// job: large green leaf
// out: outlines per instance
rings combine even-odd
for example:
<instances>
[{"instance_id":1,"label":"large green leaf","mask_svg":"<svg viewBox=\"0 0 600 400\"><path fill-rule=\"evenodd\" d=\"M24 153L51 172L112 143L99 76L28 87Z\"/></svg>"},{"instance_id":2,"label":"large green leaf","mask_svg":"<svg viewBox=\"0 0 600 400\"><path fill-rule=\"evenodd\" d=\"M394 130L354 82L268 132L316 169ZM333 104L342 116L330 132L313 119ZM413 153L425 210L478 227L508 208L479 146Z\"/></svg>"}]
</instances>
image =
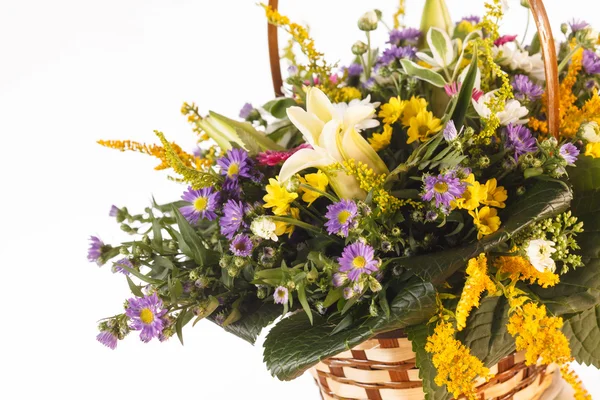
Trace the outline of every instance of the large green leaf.
<instances>
[{"instance_id":1,"label":"large green leaf","mask_svg":"<svg viewBox=\"0 0 600 400\"><path fill-rule=\"evenodd\" d=\"M413 62L408 59L403 59L400 61L407 75L427 82L437 87L443 87L446 83L445 79L438 73L428 68L423 67Z\"/></svg>"},{"instance_id":2,"label":"large green leaf","mask_svg":"<svg viewBox=\"0 0 600 400\"><path fill-rule=\"evenodd\" d=\"M405 331L408 335L408 339L412 342L412 348L416 355L416 365L419 370L419 376L422 380L423 388L426 400L446 400L452 397L446 390L446 386L440 387L434 381L437 374L437 370L433 364L432 359L432 354L425 351L425 347L428 337L433 334L435 324L421 324L406 328Z\"/></svg>"},{"instance_id":3,"label":"large green leaf","mask_svg":"<svg viewBox=\"0 0 600 400\"><path fill-rule=\"evenodd\" d=\"M582 193L600 189L600 159L589 157L591 156L581 156L576 163L576 167L568 168L569 179L576 193Z\"/></svg>"},{"instance_id":4,"label":"large green leaf","mask_svg":"<svg viewBox=\"0 0 600 400\"><path fill-rule=\"evenodd\" d=\"M569 340L572 353L578 363L582 363L600 368L600 304L566 321L563 331Z\"/></svg>"},{"instance_id":5,"label":"large green leaf","mask_svg":"<svg viewBox=\"0 0 600 400\"><path fill-rule=\"evenodd\" d=\"M260 151L269 150L285 150L262 132L257 131L249 122L241 122L230 119L220 114L211 111L209 112L210 116L220 123L229 127L234 130L249 152L253 149L259 149ZM243 137L239 135L243 133Z\"/></svg>"},{"instance_id":6,"label":"large green leaf","mask_svg":"<svg viewBox=\"0 0 600 400\"><path fill-rule=\"evenodd\" d=\"M208 250L204 245L200 237L176 207L173 207L172 211L179 228L179 236L177 239L180 247L184 254L191 258L200 266L207 265L208 262L214 262L216 257L215 252Z\"/></svg>"},{"instance_id":7,"label":"large green leaf","mask_svg":"<svg viewBox=\"0 0 600 400\"><path fill-rule=\"evenodd\" d=\"M531 224L543 219L551 217L568 209L573 194L566 186L558 182L547 181L538 183L532 187L517 201L502 213L502 227L496 232L480 240L459 248L402 259L397 262L401 266L407 268L425 280L439 285L455 272L466 264L469 259L486 252L505 242L512 236Z\"/></svg>"},{"instance_id":8,"label":"large green leaf","mask_svg":"<svg viewBox=\"0 0 600 400\"><path fill-rule=\"evenodd\" d=\"M477 48L475 46L471 63L462 85L453 110L451 118L455 124L457 130L460 130L463 126L465 117L468 109L471 104L472 94L478 72L477 68L478 62Z\"/></svg>"},{"instance_id":9,"label":"large green leaf","mask_svg":"<svg viewBox=\"0 0 600 400\"><path fill-rule=\"evenodd\" d=\"M277 304L261 302L260 307L249 310L244 310L242 318L236 322L223 328L229 332L252 344L254 344L261 331L278 317L282 314L282 306Z\"/></svg>"},{"instance_id":10,"label":"large green leaf","mask_svg":"<svg viewBox=\"0 0 600 400\"><path fill-rule=\"evenodd\" d=\"M380 333L403 328L412 325L420 323L429 318L435 311L435 288L429 283L414 283L403 289L390 305L391 312L389 317L383 316L360 321L339 332L332 334L337 324L342 320L341 316L329 319L315 314L312 326L304 312L299 312L280 322L270 331L264 344L264 360L272 374L282 380L289 380L293 379L321 360L347 350Z\"/></svg>"},{"instance_id":11,"label":"large green leaf","mask_svg":"<svg viewBox=\"0 0 600 400\"><path fill-rule=\"evenodd\" d=\"M289 107L298 105L294 99L285 97L280 97L282 98L277 98L268 102L263 105L263 109L268 112L272 114L276 118L281 119L287 117L287 110Z\"/></svg>"}]
</instances>

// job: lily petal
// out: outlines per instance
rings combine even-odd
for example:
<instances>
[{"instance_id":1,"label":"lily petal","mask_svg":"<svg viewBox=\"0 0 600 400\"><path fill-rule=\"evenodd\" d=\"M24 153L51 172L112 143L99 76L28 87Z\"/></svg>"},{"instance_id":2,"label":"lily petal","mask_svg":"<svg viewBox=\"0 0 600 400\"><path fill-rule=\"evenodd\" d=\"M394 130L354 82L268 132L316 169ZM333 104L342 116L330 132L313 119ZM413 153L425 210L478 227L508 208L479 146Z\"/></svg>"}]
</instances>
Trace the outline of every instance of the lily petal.
<instances>
[{"instance_id":1,"label":"lily petal","mask_svg":"<svg viewBox=\"0 0 600 400\"><path fill-rule=\"evenodd\" d=\"M323 130L319 139L319 146L323 148L332 158L339 162L343 161L343 157L339 149L340 148L341 140L340 132L341 126L341 122L337 120L332 120L325 124Z\"/></svg>"},{"instance_id":2,"label":"lily petal","mask_svg":"<svg viewBox=\"0 0 600 400\"><path fill-rule=\"evenodd\" d=\"M389 173L387 166L367 141L355 129L351 128L345 132L342 141L342 148L343 154L346 159L353 159L365 163L377 174Z\"/></svg>"},{"instance_id":3,"label":"lily petal","mask_svg":"<svg viewBox=\"0 0 600 400\"><path fill-rule=\"evenodd\" d=\"M287 115L290 120L303 135L305 141L314 146L318 143L319 137L323 128L324 124L321 120L314 115L297 106L287 108Z\"/></svg>"},{"instance_id":4,"label":"lily petal","mask_svg":"<svg viewBox=\"0 0 600 400\"><path fill-rule=\"evenodd\" d=\"M354 128L358 124L371 116L375 113L375 109L373 107L364 105L356 105L348 108L344 114L344 126L347 128Z\"/></svg>"},{"instance_id":5,"label":"lily petal","mask_svg":"<svg viewBox=\"0 0 600 400\"><path fill-rule=\"evenodd\" d=\"M325 123L329 121L333 118L334 113L334 109L333 105L327 96L320 89L312 87L313 88L309 88L306 98L307 110L308 113L316 115L321 121Z\"/></svg>"},{"instance_id":6,"label":"lily petal","mask_svg":"<svg viewBox=\"0 0 600 400\"><path fill-rule=\"evenodd\" d=\"M279 176L280 181L284 182L290 179L295 174L305 169L313 167L324 167L332 164L336 162L333 158L326 153L323 149L317 147L314 149L301 149L295 153L284 162L280 171Z\"/></svg>"},{"instance_id":7,"label":"lily petal","mask_svg":"<svg viewBox=\"0 0 600 400\"><path fill-rule=\"evenodd\" d=\"M328 173L327 175L330 184L332 188L338 197L342 199L351 199L364 200L367 194L364 190L360 188L358 181L352 176L347 175L346 172L338 171L334 173Z\"/></svg>"}]
</instances>

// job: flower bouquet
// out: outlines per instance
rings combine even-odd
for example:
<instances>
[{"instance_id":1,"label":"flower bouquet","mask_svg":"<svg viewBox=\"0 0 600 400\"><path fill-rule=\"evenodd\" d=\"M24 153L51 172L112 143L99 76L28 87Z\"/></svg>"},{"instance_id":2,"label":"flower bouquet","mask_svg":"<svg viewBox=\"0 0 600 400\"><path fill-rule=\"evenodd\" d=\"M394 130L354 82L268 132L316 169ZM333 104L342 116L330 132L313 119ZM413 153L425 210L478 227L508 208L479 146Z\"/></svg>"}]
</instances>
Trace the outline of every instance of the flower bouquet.
<instances>
[{"instance_id":1,"label":"flower bouquet","mask_svg":"<svg viewBox=\"0 0 600 400\"><path fill-rule=\"evenodd\" d=\"M291 35L283 55L290 65L285 83L278 82L279 54L272 63L277 97L258 108L245 104L237 121L211 111L204 117L193 103L181 108L198 136L199 148L190 154L158 132L159 146L126 141L99 141L103 146L149 154L161 160L156 169L171 169L175 179L186 185L179 201L152 205L139 214L114 205L109 213L133 239L111 246L92 236L88 259L125 276L132 293L122 314L100 321L98 341L111 348L134 330L144 342L182 336L183 328L206 319L252 344L264 328L277 320L264 341L264 360L272 375L290 381L312 367L325 398L507 398L520 392L520 398L539 398L545 376L556 370L574 387L577 399L590 398L568 365L572 360L600 367L600 320L600 232L600 115L598 34L582 21L563 25L564 40L555 46L541 0L524 1L540 31L528 45L497 30L505 8L501 0L490 0L483 18L472 16L453 23L443 0L427 0L420 30L403 26L404 2L388 24L379 11L369 11L359 19L357 33L366 37L354 44L347 67L328 64L303 26L291 22L271 6L263 5L271 30L278 27ZM389 29L389 41L378 48L371 43L372 30Z\"/></svg>"}]
</instances>

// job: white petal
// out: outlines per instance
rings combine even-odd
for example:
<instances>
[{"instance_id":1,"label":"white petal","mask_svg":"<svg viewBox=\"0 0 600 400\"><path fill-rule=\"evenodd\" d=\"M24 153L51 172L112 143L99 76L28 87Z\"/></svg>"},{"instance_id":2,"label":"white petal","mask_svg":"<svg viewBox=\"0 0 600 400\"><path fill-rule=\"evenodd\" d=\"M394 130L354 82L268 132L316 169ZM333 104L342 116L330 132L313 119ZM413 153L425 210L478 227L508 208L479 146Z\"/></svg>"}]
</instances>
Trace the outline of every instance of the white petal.
<instances>
[{"instance_id":1,"label":"white petal","mask_svg":"<svg viewBox=\"0 0 600 400\"><path fill-rule=\"evenodd\" d=\"M280 171L279 176L280 181L284 182L290 179L295 174L307 168L316 167L323 167L337 162L322 149L318 148L316 150L310 149L302 149L298 151L285 161Z\"/></svg>"},{"instance_id":2,"label":"white petal","mask_svg":"<svg viewBox=\"0 0 600 400\"><path fill-rule=\"evenodd\" d=\"M360 123L365 120L370 118L374 113L375 111L371 106L361 105L349 107L344 115L344 125L347 129L349 128L353 128Z\"/></svg>"},{"instance_id":3,"label":"white petal","mask_svg":"<svg viewBox=\"0 0 600 400\"><path fill-rule=\"evenodd\" d=\"M330 121L333 117L333 106L331 102L325 94L319 89L313 87L308 90L306 102L307 106L307 112L314 115L318 118L324 123Z\"/></svg>"},{"instance_id":4,"label":"white petal","mask_svg":"<svg viewBox=\"0 0 600 400\"><path fill-rule=\"evenodd\" d=\"M332 188L339 198L344 199L353 199L364 200L366 197L366 192L360 188L357 180L353 177L346 174L345 172L337 171L335 175L331 174L327 174L330 184Z\"/></svg>"},{"instance_id":5,"label":"white petal","mask_svg":"<svg viewBox=\"0 0 600 400\"><path fill-rule=\"evenodd\" d=\"M389 171L387 167L383 161L367 141L356 130L351 128L346 131L343 136L341 150L346 160L347 159L353 159L367 164L374 172L379 174L384 173L388 173Z\"/></svg>"},{"instance_id":6,"label":"white petal","mask_svg":"<svg viewBox=\"0 0 600 400\"><path fill-rule=\"evenodd\" d=\"M290 120L298 129L303 134L305 141L313 146L318 143L318 140L324 125L322 121L314 115L307 112L303 109L299 107L294 106L287 109L287 115Z\"/></svg>"},{"instance_id":7,"label":"white petal","mask_svg":"<svg viewBox=\"0 0 600 400\"><path fill-rule=\"evenodd\" d=\"M339 162L343 161L343 157L339 149L341 144L341 135L340 137L341 122L337 120L333 120L324 125L322 133L319 139L319 146L323 148L327 154L328 154L334 159Z\"/></svg>"},{"instance_id":8,"label":"white petal","mask_svg":"<svg viewBox=\"0 0 600 400\"><path fill-rule=\"evenodd\" d=\"M435 68L438 68L442 66L434 59L425 53L421 52L417 52L416 55L418 58Z\"/></svg>"}]
</instances>

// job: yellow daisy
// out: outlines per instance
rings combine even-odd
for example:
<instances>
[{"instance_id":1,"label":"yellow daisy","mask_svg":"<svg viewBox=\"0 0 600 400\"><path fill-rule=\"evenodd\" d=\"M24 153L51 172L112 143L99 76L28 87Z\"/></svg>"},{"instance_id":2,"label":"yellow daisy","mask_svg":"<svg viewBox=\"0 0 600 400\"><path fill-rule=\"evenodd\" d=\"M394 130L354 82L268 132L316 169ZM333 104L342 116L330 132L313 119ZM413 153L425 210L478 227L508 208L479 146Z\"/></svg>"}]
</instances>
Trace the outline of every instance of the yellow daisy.
<instances>
[{"instance_id":1,"label":"yellow daisy","mask_svg":"<svg viewBox=\"0 0 600 400\"><path fill-rule=\"evenodd\" d=\"M478 228L478 239L480 239L484 236L491 234L497 231L501 224L500 218L497 215L497 209L486 206L484 207L473 211L469 211L469 213L473 218L475 226Z\"/></svg>"},{"instance_id":2,"label":"yellow daisy","mask_svg":"<svg viewBox=\"0 0 600 400\"><path fill-rule=\"evenodd\" d=\"M486 190L486 197L481 202L486 205L501 208L505 208L505 201L508 199L507 192L503 186L497 186L497 182L496 178L492 178L486 182L485 186Z\"/></svg>"},{"instance_id":3,"label":"yellow daisy","mask_svg":"<svg viewBox=\"0 0 600 400\"><path fill-rule=\"evenodd\" d=\"M406 102L403 112L402 119L402 124L407 127L410 126L410 122L412 118L417 116L421 111L426 111L428 104L424 98L420 98L413 96L410 100Z\"/></svg>"},{"instance_id":4,"label":"yellow daisy","mask_svg":"<svg viewBox=\"0 0 600 400\"><path fill-rule=\"evenodd\" d=\"M406 101L400 99L399 95L398 97L390 98L388 103L382 105L379 113L379 117L383 119L384 124L392 124L399 120L402 114L407 103Z\"/></svg>"},{"instance_id":5,"label":"yellow daisy","mask_svg":"<svg viewBox=\"0 0 600 400\"><path fill-rule=\"evenodd\" d=\"M600 158L600 142L598 143L588 143L586 146L584 155L585 154L586 156L590 156L594 158Z\"/></svg>"},{"instance_id":6,"label":"yellow daisy","mask_svg":"<svg viewBox=\"0 0 600 400\"><path fill-rule=\"evenodd\" d=\"M270 178L269 183L266 187L267 194L262 198L265 201L264 208L273 208L273 213L280 216L289 214L290 204L298 197L297 193L288 192L286 188L276 179Z\"/></svg>"},{"instance_id":7,"label":"yellow daisy","mask_svg":"<svg viewBox=\"0 0 600 400\"><path fill-rule=\"evenodd\" d=\"M393 129L390 124L385 124L383 128L383 133L374 133L371 138L368 139L372 147L375 151L379 151L385 149L390 143Z\"/></svg>"},{"instance_id":8,"label":"yellow daisy","mask_svg":"<svg viewBox=\"0 0 600 400\"><path fill-rule=\"evenodd\" d=\"M441 130L442 128L441 120L433 116L432 112L423 110L418 113L416 117L411 118L410 122L410 126L408 130L408 138L407 143L409 144L418 140L422 142L429 140L431 136Z\"/></svg>"},{"instance_id":9,"label":"yellow daisy","mask_svg":"<svg viewBox=\"0 0 600 400\"><path fill-rule=\"evenodd\" d=\"M283 234L288 234L288 236L291 236L294 231L295 227L295 225L289 224L284 223L286 222L275 221L275 234L278 236L285 235ZM290 208L290 214L289 216L295 219L299 219L299 209L297 208Z\"/></svg>"},{"instance_id":10,"label":"yellow daisy","mask_svg":"<svg viewBox=\"0 0 600 400\"><path fill-rule=\"evenodd\" d=\"M307 174L303 177L300 177L300 181L304 184L310 185L316 189L323 191L325 191L329 183L329 181L326 174L319 170L317 173ZM321 196L321 194L317 192L307 189L302 189L304 192L302 196L302 200L307 203L309 207L313 202Z\"/></svg>"},{"instance_id":11,"label":"yellow daisy","mask_svg":"<svg viewBox=\"0 0 600 400\"><path fill-rule=\"evenodd\" d=\"M477 208L483 202L487 199L488 195L488 189L486 185L481 185L479 182L475 181L475 177L474 174L470 174L463 182L467 183L467 187L462 197L451 202L451 208L465 209L471 211Z\"/></svg>"}]
</instances>

